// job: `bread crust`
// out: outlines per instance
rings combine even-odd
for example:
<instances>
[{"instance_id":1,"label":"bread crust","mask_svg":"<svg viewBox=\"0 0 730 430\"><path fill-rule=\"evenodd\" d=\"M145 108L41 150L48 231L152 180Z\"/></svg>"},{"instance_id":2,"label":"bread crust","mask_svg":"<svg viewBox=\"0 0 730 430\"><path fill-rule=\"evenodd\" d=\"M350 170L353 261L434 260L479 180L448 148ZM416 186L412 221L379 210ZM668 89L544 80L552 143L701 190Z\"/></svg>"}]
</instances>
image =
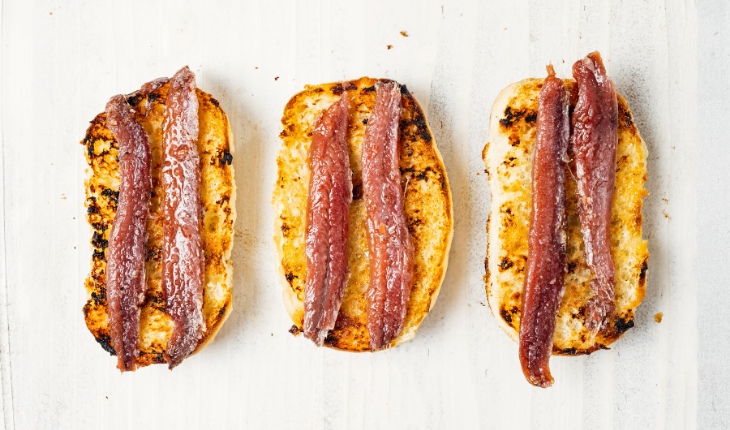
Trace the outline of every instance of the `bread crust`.
<instances>
[{"instance_id":1,"label":"bread crust","mask_svg":"<svg viewBox=\"0 0 730 430\"><path fill-rule=\"evenodd\" d=\"M200 131L197 144L201 165L201 195L204 212L202 233L205 259L205 277L203 311L206 328L204 335L193 354L200 352L212 341L232 310L232 265L230 256L232 247L236 192L232 162L233 136L226 114L212 96L198 89ZM106 125L106 113L101 113L93 119L81 144L85 146L89 175L86 184L87 219L92 229L92 258L91 271L85 282L88 300L83 309L86 325L98 342L109 354L116 355L109 334L106 293L106 248L111 226L116 210L116 198L119 188L119 177L116 141ZM162 293L160 269L162 242L161 202L164 195L161 178L162 140L162 126L169 82L156 88L137 91L127 96L128 103L136 109L138 122L143 126L149 137L152 160L153 192L147 229L148 233L146 270L147 278L147 290L140 317L140 354L137 360L138 367L167 362L165 349L173 328L173 322L165 310L165 301Z\"/></svg>"},{"instance_id":2,"label":"bread crust","mask_svg":"<svg viewBox=\"0 0 730 430\"><path fill-rule=\"evenodd\" d=\"M586 265L578 215L574 162L566 166L566 190L568 271L565 276L566 289L558 314L552 355L581 355L607 348L634 325L634 313L644 296L649 254L646 241L642 239L642 201L648 195L645 189L647 148L640 136L626 101L618 95L619 119L616 185L612 211L612 253L616 269L616 312L610 323L592 340L585 325L585 304L592 294L589 284L592 274ZM531 158L536 128L538 97L543 79L527 79L508 86L499 94L493 106L490 122L490 139L483 151L491 192L491 207L487 226L488 242L485 283L490 309L502 329L517 343L521 311L521 295L524 281L531 202ZM571 79L564 81L570 97L571 113L577 101L577 87Z\"/></svg>"},{"instance_id":3,"label":"bread crust","mask_svg":"<svg viewBox=\"0 0 730 430\"><path fill-rule=\"evenodd\" d=\"M376 79L364 77L350 82L344 89L341 82L308 87L290 99L284 110L281 135L282 145L277 158L278 174L272 200L275 218L274 240L278 257L278 275L283 288L284 305L294 324L290 331L297 335L301 330L304 316L303 305L306 271L304 249L305 218L309 175L306 158L311 138L311 132L317 117L347 90L352 100L350 122L347 138L354 186L350 215L348 255L350 274L335 328L326 337L324 345L330 348L354 352L370 351L367 323L367 290L369 283L369 262L365 223L366 213L362 192L361 167L361 151L366 124L374 104ZM446 270L453 229L452 201L446 170L422 109L406 87L402 85L403 109L400 125L401 154L400 165L402 181L406 183L405 204L407 223L415 244L413 288L410 297L403 331L388 347L395 347L413 338L420 324L436 302Z\"/></svg>"}]
</instances>

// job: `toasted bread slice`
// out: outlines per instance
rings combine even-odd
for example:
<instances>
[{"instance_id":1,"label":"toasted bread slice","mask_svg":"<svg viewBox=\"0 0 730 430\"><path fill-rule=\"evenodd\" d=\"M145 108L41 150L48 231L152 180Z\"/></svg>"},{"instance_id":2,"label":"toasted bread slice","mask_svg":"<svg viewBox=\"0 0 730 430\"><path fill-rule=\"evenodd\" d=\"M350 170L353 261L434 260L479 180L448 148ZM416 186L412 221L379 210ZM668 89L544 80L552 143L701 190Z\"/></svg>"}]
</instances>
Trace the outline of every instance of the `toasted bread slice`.
<instances>
[{"instance_id":1,"label":"toasted bread slice","mask_svg":"<svg viewBox=\"0 0 730 430\"><path fill-rule=\"evenodd\" d=\"M375 79L364 77L346 84L334 83L307 87L288 101L282 120L282 145L277 158L278 174L272 200L275 218L275 243L278 254L278 267L286 309L294 323L291 332L297 335L303 326L304 309L303 305L306 270L304 244L307 198L310 174L307 162L307 154L312 138L312 129L318 116L347 90L351 98L351 115L347 139L350 152L350 164L353 174L353 201L350 207L349 240L349 275L343 300L335 327L325 339L325 346L346 351L359 352L370 350L367 322L367 291L369 284L369 262L366 232L366 212L362 189L361 169L362 147L366 125L375 101ZM400 167L402 178L406 184L405 207L408 225L415 244L413 285L403 331L389 346L393 347L414 338L418 327L435 303L446 271L453 226L451 194L443 162L422 109L405 86L401 86L403 107L400 125L401 156Z\"/></svg>"},{"instance_id":2,"label":"toasted bread slice","mask_svg":"<svg viewBox=\"0 0 730 430\"><path fill-rule=\"evenodd\" d=\"M204 211L203 241L205 260L205 272L203 313L206 324L206 333L194 353L200 352L213 339L232 309L232 266L230 257L235 217L235 187L232 163L233 139L227 116L214 98L198 89L200 131L197 144L201 165L201 194ZM90 169L90 176L86 182L87 219L93 230L92 245L93 251L91 272L85 283L90 298L83 309L87 326L101 346L110 354L115 355L109 332L106 293L106 248L113 219L115 215L119 186L119 176L116 141L106 125L106 114L101 112L92 122L82 143L86 148L86 156ZM164 193L161 182L162 140L162 127L169 82L153 91L140 90L127 96L128 103L137 110L137 119L148 134L152 158L151 168L153 191L147 228L148 232L146 272L147 278L147 291L140 318L140 354L137 361L139 367L166 362L165 349L173 329L173 321L165 311L165 302L161 286L162 221L161 214Z\"/></svg>"},{"instance_id":3,"label":"toasted bread slice","mask_svg":"<svg viewBox=\"0 0 730 430\"><path fill-rule=\"evenodd\" d=\"M585 326L585 305L592 294L589 283L593 276L586 264L578 214L574 166L571 162L566 169L567 215L567 248L568 266L565 278L566 289L558 314L552 355L580 355L607 348L634 325L634 311L644 297L648 257L647 242L642 239L642 199L648 194L645 189L647 148L639 134L626 101L618 95L619 120L616 181L616 189L612 207L611 250L615 265L616 312L610 323L593 340ZM513 340L518 341L523 286L528 249L528 235L531 205L531 159L535 136L539 93L544 79L529 79L508 86L498 96L493 106L490 125L490 142L484 148L483 157L487 168L491 193L491 209L487 227L489 243L487 252L485 281L489 305L500 326ZM571 99L571 114L577 101L577 87L574 80L564 80Z\"/></svg>"}]
</instances>

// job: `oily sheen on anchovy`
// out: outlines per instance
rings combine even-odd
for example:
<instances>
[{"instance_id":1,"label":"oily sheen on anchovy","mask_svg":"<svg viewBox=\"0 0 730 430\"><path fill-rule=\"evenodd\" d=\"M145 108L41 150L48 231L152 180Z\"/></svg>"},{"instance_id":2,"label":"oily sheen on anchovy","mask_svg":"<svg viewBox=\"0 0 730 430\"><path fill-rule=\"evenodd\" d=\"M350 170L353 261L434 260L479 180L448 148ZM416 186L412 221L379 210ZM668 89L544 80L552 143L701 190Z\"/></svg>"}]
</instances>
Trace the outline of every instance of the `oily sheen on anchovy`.
<instances>
[{"instance_id":1,"label":"oily sheen on anchovy","mask_svg":"<svg viewBox=\"0 0 730 430\"><path fill-rule=\"evenodd\" d=\"M395 82L378 82L375 86L377 93L374 108L368 121L364 139L362 161L362 182L367 211L367 232L370 260L370 283L368 291L368 325L371 349L376 350L388 345L402 332L413 276L413 245L406 220L400 170L399 126L401 114L401 87Z\"/></svg>"},{"instance_id":2,"label":"oily sheen on anchovy","mask_svg":"<svg viewBox=\"0 0 730 430\"><path fill-rule=\"evenodd\" d=\"M596 51L573 65L573 74L578 86L578 100L572 119L573 123L572 150L575 161L578 197L578 210L585 249L587 264L596 277L590 283L595 296L587 304L587 324L593 335L602 329L614 314L614 281L615 269L611 251L611 223L616 171L618 136L618 103L614 84L607 76L600 54Z\"/></svg>"},{"instance_id":3,"label":"oily sheen on anchovy","mask_svg":"<svg viewBox=\"0 0 730 430\"><path fill-rule=\"evenodd\" d=\"M135 370L139 349L140 307L144 299L146 288L146 278L145 269L147 232L146 227L148 218L151 186L150 153L148 138L142 126L136 121L134 109L128 105L123 95L118 95L111 98L106 107L107 124L118 144L120 183L117 211L113 221L107 251L107 290L109 322L111 337L118 359L117 367L123 372Z\"/></svg>"},{"instance_id":4,"label":"oily sheen on anchovy","mask_svg":"<svg viewBox=\"0 0 730 430\"><path fill-rule=\"evenodd\" d=\"M199 132L198 113L199 106L196 91L195 75L185 66L172 77L167 98L163 131L163 166L162 173L164 193L163 210L163 235L162 284L167 311L176 325L165 350L170 358L169 364L170 370L178 365L197 348L206 328L202 313L204 261L201 232L202 210L200 191L201 178L200 163L196 144Z\"/></svg>"},{"instance_id":5,"label":"oily sheen on anchovy","mask_svg":"<svg viewBox=\"0 0 730 430\"><path fill-rule=\"evenodd\" d=\"M347 282L348 264L348 256L349 206L352 200L352 181L346 137L349 119L349 95L344 91L339 100L331 105L320 119L313 132L313 138L308 155L311 174L307 206L307 220L305 246L307 275L306 279L304 305L305 309L303 330L305 337L315 342L318 346L322 345L328 333L335 325Z\"/></svg>"},{"instance_id":6,"label":"oily sheen on anchovy","mask_svg":"<svg viewBox=\"0 0 730 430\"><path fill-rule=\"evenodd\" d=\"M551 64L539 95L535 144L532 163L532 205L528 242L528 256L522 306L522 317L519 334L519 356L523 372L529 383L541 387L549 387L553 381L549 367L558 310L565 290L564 276L566 269L566 202L565 169L570 131L569 116L569 99L563 81L557 77Z\"/></svg>"}]
</instances>

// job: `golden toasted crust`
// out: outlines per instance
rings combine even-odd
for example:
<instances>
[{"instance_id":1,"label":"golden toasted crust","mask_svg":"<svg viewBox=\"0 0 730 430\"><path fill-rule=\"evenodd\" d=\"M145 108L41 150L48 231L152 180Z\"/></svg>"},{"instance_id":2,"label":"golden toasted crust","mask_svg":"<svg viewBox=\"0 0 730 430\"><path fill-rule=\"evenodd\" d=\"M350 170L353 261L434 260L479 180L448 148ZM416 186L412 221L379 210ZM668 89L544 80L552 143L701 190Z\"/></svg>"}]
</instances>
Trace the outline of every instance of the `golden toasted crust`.
<instances>
[{"instance_id":1,"label":"golden toasted crust","mask_svg":"<svg viewBox=\"0 0 730 430\"><path fill-rule=\"evenodd\" d=\"M340 82L308 87L293 97L286 106L282 120L282 146L277 157L278 175L272 199L275 217L275 244L278 252L280 279L284 288L284 300L287 311L295 324L290 332L296 334L301 330L304 315L303 304L306 273L304 246L307 196L310 174L306 159L316 118L346 90L352 99L350 121L347 139L350 152L350 165L353 172L353 201L350 207L349 242L348 248L350 273L336 325L325 340L325 345L332 348L356 352L370 351L367 323L367 291L369 283L369 259L365 224L367 215L362 194L361 164L362 146L366 124L374 105L376 80L365 77L349 82L346 89ZM419 325L435 303L446 271L453 226L451 195L444 165L422 109L406 88L402 85L403 109L400 125L401 156L400 167L402 178L406 182L405 207L408 225L415 244L413 285L403 331L389 346L393 347L414 338Z\"/></svg>"},{"instance_id":2,"label":"golden toasted crust","mask_svg":"<svg viewBox=\"0 0 730 430\"><path fill-rule=\"evenodd\" d=\"M204 216L202 233L205 259L205 275L203 313L206 324L206 331L195 353L200 351L211 342L231 311L232 266L230 258L235 217L235 187L232 163L233 138L227 117L214 98L198 89L200 131L197 144L201 163L201 193ZM111 226L115 215L119 186L119 177L116 141L106 125L106 114L101 112L92 122L82 143L86 148L86 158L90 168L90 176L86 182L87 219L93 230L92 245L93 251L91 272L85 283L90 298L83 309L87 326L99 344L109 353L115 354L108 326L106 290L106 263L105 254ZM166 362L165 349L173 328L173 322L165 312L165 303L162 291L160 266L162 243L161 203L164 194L161 183L162 125L169 84L165 84L150 93L141 90L129 95L128 103L137 109L137 119L148 134L152 158L151 168L153 191L147 228L148 232L146 272L147 276L147 291L140 318L140 354L137 361L139 367Z\"/></svg>"},{"instance_id":3,"label":"golden toasted crust","mask_svg":"<svg viewBox=\"0 0 730 430\"><path fill-rule=\"evenodd\" d=\"M585 304L592 294L589 284L592 274L586 265L577 209L576 183L572 163L566 168L568 259L568 272L565 277L566 289L558 314L553 349L553 355L580 355L607 348L634 325L634 311L644 297L648 257L647 242L642 239L642 200L647 194L645 189L647 149L639 134L625 100L618 95L619 113L616 188L612 211L612 254L615 265L616 312L610 323L592 342L585 326ZM521 300L528 249L527 242L531 204L531 156L534 142L539 92L544 79L529 79L508 86L498 95L492 110L490 126L490 142L485 146L483 156L488 172L492 200L487 229L489 241L486 262L486 289L490 307L501 328L514 340L518 340L521 309ZM571 99L571 113L577 101L577 88L573 80L564 80Z\"/></svg>"}]
</instances>

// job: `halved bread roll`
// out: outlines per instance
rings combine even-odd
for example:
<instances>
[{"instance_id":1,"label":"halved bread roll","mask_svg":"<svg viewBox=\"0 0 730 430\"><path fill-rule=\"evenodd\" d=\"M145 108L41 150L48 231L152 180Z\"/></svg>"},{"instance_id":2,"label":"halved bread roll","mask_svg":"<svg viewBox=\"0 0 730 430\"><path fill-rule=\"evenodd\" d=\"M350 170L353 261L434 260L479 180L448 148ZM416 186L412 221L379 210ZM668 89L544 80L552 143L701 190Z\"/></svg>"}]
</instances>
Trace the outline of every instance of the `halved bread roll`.
<instances>
[{"instance_id":1,"label":"halved bread roll","mask_svg":"<svg viewBox=\"0 0 730 430\"><path fill-rule=\"evenodd\" d=\"M275 232L274 239L278 254L277 264L286 308L294 324L290 332L297 334L301 331L304 315L303 303L306 274L304 243L308 191L310 174L307 162L307 154L312 138L312 129L319 115L347 91L351 98L350 122L347 139L353 176L353 201L350 207L348 263L350 273L335 328L326 337L324 345L336 349L357 352L370 350L367 322L367 291L369 284L369 266L365 203L362 197L362 146L366 125L375 101L375 79L364 77L346 84L334 83L307 87L287 103L282 120L282 145L277 158L278 174L272 201L275 218ZM395 346L414 338L418 327L435 303L446 271L453 226L451 195L444 165L422 109L405 86L401 86L403 95L400 128L401 153L400 166L402 180L406 183L405 200L406 219L415 244L413 284L403 331L389 346Z\"/></svg>"},{"instance_id":2,"label":"halved bread roll","mask_svg":"<svg viewBox=\"0 0 730 430\"><path fill-rule=\"evenodd\" d=\"M204 213L202 235L205 258L205 272L203 314L206 325L205 333L194 353L200 352L213 339L232 309L232 266L230 256L233 238L233 225L236 217L234 172L232 167L233 139L227 116L212 96L198 89L199 111L199 138L197 143L201 166L201 194ZM113 218L115 214L120 181L117 156L117 143L106 124L106 113L101 113L94 118L82 142L86 149L86 158L90 168L90 175L86 182L87 219L93 230L92 245L93 251L91 272L85 283L89 298L83 309L87 326L99 344L110 354L115 355L109 332L106 293L106 249ZM127 101L137 111L137 120L148 134L152 158L151 169L153 190L147 227L148 232L146 269L147 291L140 318L140 354L137 361L139 367L166 362L165 349L173 329L173 321L165 312L165 303L161 286L162 220L161 216L163 193L161 180L162 140L162 127L169 82L152 91L140 90L127 96Z\"/></svg>"},{"instance_id":3,"label":"halved bread roll","mask_svg":"<svg viewBox=\"0 0 730 430\"><path fill-rule=\"evenodd\" d=\"M586 264L577 210L577 200L574 164L569 162L566 171L567 248L568 270L565 276L565 294L558 312L552 355L580 355L607 348L634 325L634 311L644 297L648 257L647 242L642 239L642 199L648 194L645 189L647 148L640 136L626 101L618 95L619 118L616 181L611 224L611 250L615 266L616 311L610 323L592 340L585 324L585 306L592 293L589 283L593 276ZM487 169L491 194L491 208L487 226L488 244L485 282L489 305L500 326L513 340L518 341L523 287L528 250L528 234L532 201L531 180L531 159L536 129L538 97L544 79L528 79L508 86L499 94L493 106L490 123L490 142L484 147L483 156ZM571 114L577 101L577 85L570 79L564 82L570 96Z\"/></svg>"}]
</instances>

